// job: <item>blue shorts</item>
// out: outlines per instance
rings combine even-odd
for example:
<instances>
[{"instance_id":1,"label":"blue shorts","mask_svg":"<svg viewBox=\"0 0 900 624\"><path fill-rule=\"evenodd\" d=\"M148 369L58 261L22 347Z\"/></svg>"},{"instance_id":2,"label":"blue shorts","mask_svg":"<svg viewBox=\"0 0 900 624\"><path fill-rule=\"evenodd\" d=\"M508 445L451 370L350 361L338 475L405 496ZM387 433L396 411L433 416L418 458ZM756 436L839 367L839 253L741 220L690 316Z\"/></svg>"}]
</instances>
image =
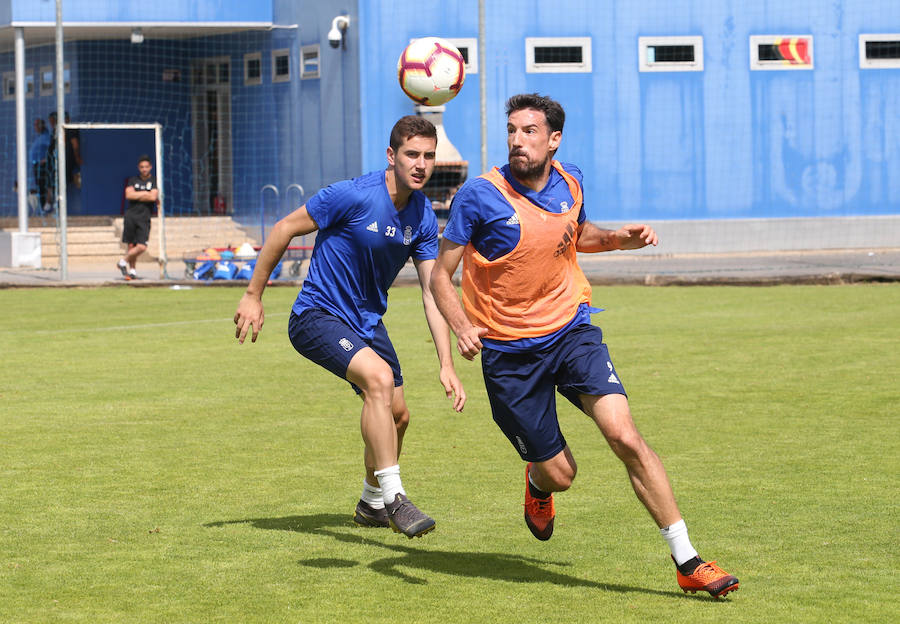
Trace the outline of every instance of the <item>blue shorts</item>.
<instances>
[{"instance_id":1,"label":"blue shorts","mask_svg":"<svg viewBox=\"0 0 900 624\"><path fill-rule=\"evenodd\" d=\"M545 349L520 353L507 353L488 348L483 349L481 356L484 379L494 419L524 460L536 462L550 459L565 448L566 442L559 427L554 389L558 391L578 408L583 409L578 395L626 394L609 356L607 347L602 341L602 329L592 325L578 325Z\"/></svg>"},{"instance_id":2,"label":"blue shorts","mask_svg":"<svg viewBox=\"0 0 900 624\"><path fill-rule=\"evenodd\" d=\"M372 339L368 340L361 337L338 317L320 308L309 308L298 315L292 311L288 326L288 332L292 345L300 354L346 381L346 373L351 359L361 348L370 347L390 366L393 373L395 388L404 385L398 358L383 323L379 322ZM349 383L358 394L362 391L354 384Z\"/></svg>"}]
</instances>

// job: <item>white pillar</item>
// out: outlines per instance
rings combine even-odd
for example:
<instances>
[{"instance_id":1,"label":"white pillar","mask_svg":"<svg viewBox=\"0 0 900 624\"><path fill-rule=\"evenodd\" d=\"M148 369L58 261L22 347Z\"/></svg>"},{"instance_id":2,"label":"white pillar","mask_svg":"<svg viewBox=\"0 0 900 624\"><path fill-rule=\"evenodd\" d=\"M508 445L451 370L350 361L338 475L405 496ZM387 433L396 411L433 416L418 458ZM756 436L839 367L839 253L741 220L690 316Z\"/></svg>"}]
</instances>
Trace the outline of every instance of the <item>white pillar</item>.
<instances>
[{"instance_id":1,"label":"white pillar","mask_svg":"<svg viewBox=\"0 0 900 624\"><path fill-rule=\"evenodd\" d=\"M18 217L19 231L23 233L27 232L28 222L28 207L29 175L27 157L28 152L25 112L25 56L24 29L17 26L14 30L15 44L15 73L16 77L15 93L16 143L17 182L18 186L17 195Z\"/></svg>"}]
</instances>

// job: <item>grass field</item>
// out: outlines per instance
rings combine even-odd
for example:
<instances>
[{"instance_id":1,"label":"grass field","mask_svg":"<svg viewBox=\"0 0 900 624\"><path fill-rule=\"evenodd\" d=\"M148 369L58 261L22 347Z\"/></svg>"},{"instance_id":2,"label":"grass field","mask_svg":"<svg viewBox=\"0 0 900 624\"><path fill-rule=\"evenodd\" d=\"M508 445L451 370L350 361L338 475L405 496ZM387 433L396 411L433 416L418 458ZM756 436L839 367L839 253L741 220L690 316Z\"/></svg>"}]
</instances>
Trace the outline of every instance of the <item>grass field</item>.
<instances>
[{"instance_id":1,"label":"grass field","mask_svg":"<svg viewBox=\"0 0 900 624\"><path fill-rule=\"evenodd\" d=\"M523 465L491 420L477 362L457 364L471 399L462 415L453 414L442 394L417 288L394 288L386 321L403 364L412 419L401 461L405 485L414 501L437 519L437 531L414 541L385 530L358 529L349 520L363 482L358 400L345 384L296 355L286 337L287 312L296 291L277 287L266 292L267 323L257 344L237 345L231 320L240 289L45 289L0 291L0 622L897 622L898 610L900 289L896 284L817 287L604 288L595 290L595 303L608 310L597 316L629 394L637 425L664 460L697 550L741 578L741 590L720 601L680 593L665 543L631 491L624 472L590 421L561 400L561 423L581 469L572 489L558 497L556 533L548 543L533 539L522 521Z\"/></svg>"}]
</instances>

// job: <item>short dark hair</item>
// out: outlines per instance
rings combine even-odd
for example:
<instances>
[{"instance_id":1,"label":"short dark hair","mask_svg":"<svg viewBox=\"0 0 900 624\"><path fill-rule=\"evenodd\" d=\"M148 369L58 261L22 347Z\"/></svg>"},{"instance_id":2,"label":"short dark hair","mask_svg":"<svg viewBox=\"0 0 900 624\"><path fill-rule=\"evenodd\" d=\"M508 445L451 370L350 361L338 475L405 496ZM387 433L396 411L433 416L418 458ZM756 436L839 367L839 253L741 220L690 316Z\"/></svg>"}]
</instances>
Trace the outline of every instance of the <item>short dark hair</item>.
<instances>
[{"instance_id":1,"label":"short dark hair","mask_svg":"<svg viewBox=\"0 0 900 624\"><path fill-rule=\"evenodd\" d=\"M151 164L152 166L153 162L148 154L142 154L137 161L139 165L140 163L145 161Z\"/></svg>"},{"instance_id":2,"label":"short dark hair","mask_svg":"<svg viewBox=\"0 0 900 624\"><path fill-rule=\"evenodd\" d=\"M518 110L529 109L537 110L543 112L551 132L563 130L565 119L565 113L563 107L557 102L551 98L546 96L542 96L536 93L530 94L521 94L515 95L509 98L506 103L506 113L507 117Z\"/></svg>"},{"instance_id":3,"label":"short dark hair","mask_svg":"<svg viewBox=\"0 0 900 624\"><path fill-rule=\"evenodd\" d=\"M437 140L437 132L435 126L429 121L417 115L408 115L399 119L393 127L390 135L389 144L392 149L396 151L403 142L415 136L420 136Z\"/></svg>"}]
</instances>

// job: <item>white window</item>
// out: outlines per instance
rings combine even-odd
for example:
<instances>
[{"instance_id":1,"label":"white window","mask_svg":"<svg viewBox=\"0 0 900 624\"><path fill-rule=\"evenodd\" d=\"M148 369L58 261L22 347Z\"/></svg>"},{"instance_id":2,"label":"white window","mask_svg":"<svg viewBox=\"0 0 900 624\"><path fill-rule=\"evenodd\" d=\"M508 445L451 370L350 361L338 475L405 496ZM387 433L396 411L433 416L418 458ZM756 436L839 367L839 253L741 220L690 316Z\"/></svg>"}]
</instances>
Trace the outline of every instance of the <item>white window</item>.
<instances>
[{"instance_id":1,"label":"white window","mask_svg":"<svg viewBox=\"0 0 900 624\"><path fill-rule=\"evenodd\" d=\"M290 80L290 54L288 49L280 49L278 50L273 50L271 54L272 66L272 82L286 82Z\"/></svg>"},{"instance_id":2,"label":"white window","mask_svg":"<svg viewBox=\"0 0 900 624\"><path fill-rule=\"evenodd\" d=\"M244 85L258 85L262 83L262 56L261 52L248 53L244 55Z\"/></svg>"},{"instance_id":3,"label":"white window","mask_svg":"<svg viewBox=\"0 0 900 624\"><path fill-rule=\"evenodd\" d=\"M466 74L478 74L478 43L476 38L447 38L448 41L454 45L460 52L464 60L464 65Z\"/></svg>"},{"instance_id":4,"label":"white window","mask_svg":"<svg viewBox=\"0 0 900 624\"><path fill-rule=\"evenodd\" d=\"M54 74L52 66L41 66L39 72L39 94L42 96L52 95L54 91Z\"/></svg>"},{"instance_id":5,"label":"white window","mask_svg":"<svg viewBox=\"0 0 900 624\"><path fill-rule=\"evenodd\" d=\"M703 40L702 36L654 36L650 37L638 37L638 48L639 72L662 72L703 71L704 65Z\"/></svg>"},{"instance_id":6,"label":"white window","mask_svg":"<svg viewBox=\"0 0 900 624\"><path fill-rule=\"evenodd\" d=\"M2 73L2 87L3 91L2 100L14 100L16 93L16 75L14 71ZM25 84L25 98L33 98L35 94L35 87L34 74L30 70L26 70L24 78Z\"/></svg>"},{"instance_id":7,"label":"white window","mask_svg":"<svg viewBox=\"0 0 900 624\"><path fill-rule=\"evenodd\" d=\"M226 85L230 82L230 58L226 56L198 59L192 60L191 75L192 84L197 86L204 85L212 86L221 84Z\"/></svg>"},{"instance_id":8,"label":"white window","mask_svg":"<svg viewBox=\"0 0 900 624\"><path fill-rule=\"evenodd\" d=\"M15 72L4 72L2 76L2 84L3 92L2 96L3 100L13 100L15 97L15 90L16 86L15 77Z\"/></svg>"},{"instance_id":9,"label":"white window","mask_svg":"<svg viewBox=\"0 0 900 624\"><path fill-rule=\"evenodd\" d=\"M893 68L900 68L900 34L860 34L859 39L859 68L864 69Z\"/></svg>"},{"instance_id":10,"label":"white window","mask_svg":"<svg viewBox=\"0 0 900 624\"><path fill-rule=\"evenodd\" d=\"M814 66L813 35L750 35L750 70L812 70Z\"/></svg>"},{"instance_id":11,"label":"white window","mask_svg":"<svg viewBox=\"0 0 900 624\"><path fill-rule=\"evenodd\" d=\"M301 47L301 80L319 78L320 76L320 48L319 44L306 45Z\"/></svg>"},{"instance_id":12,"label":"white window","mask_svg":"<svg viewBox=\"0 0 900 624\"><path fill-rule=\"evenodd\" d=\"M71 76L70 65L65 62L63 70L63 77L64 93L71 93Z\"/></svg>"},{"instance_id":13,"label":"white window","mask_svg":"<svg viewBox=\"0 0 900 624\"><path fill-rule=\"evenodd\" d=\"M591 37L528 37L526 41L526 73L588 73L592 72Z\"/></svg>"}]
</instances>

